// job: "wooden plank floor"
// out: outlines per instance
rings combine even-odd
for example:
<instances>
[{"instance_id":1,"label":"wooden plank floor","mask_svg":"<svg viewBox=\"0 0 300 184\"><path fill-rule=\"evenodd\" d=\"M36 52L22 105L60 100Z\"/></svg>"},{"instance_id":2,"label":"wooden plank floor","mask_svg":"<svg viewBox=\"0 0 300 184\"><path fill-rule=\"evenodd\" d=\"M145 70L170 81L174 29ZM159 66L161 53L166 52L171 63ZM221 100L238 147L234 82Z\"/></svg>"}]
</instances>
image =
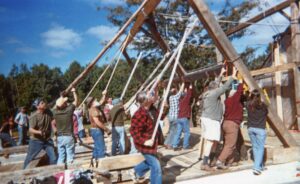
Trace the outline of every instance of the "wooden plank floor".
<instances>
[{"instance_id":1,"label":"wooden plank floor","mask_svg":"<svg viewBox=\"0 0 300 184\"><path fill-rule=\"evenodd\" d=\"M163 173L163 183L170 183L208 176L220 174L226 172L230 172L242 170L251 168L254 163L250 160L239 162L239 165L231 168L225 171L220 171L208 172L200 170L200 166L201 162L198 160L199 154L198 155L199 150L198 150L200 138L200 127L191 128L191 145L194 149L184 150L178 151L168 150L163 147L159 147L159 152ZM24 153L20 154L16 154L7 159L0 157L0 161L3 163L3 170L10 164L18 163L22 162L22 158L24 158ZM91 157L91 151L85 150L87 151L76 155L75 163L78 161L83 161L88 163ZM277 137L272 137L268 136L267 141L267 145L270 147L277 147L281 146L281 144ZM131 183L130 178L128 171L124 170L122 174L123 183ZM247 129L243 127L242 133L246 142L250 141L247 133ZM300 133L293 132L292 134L300 145ZM111 146L111 138L106 139L107 143L107 151L110 152ZM113 181L117 181L118 172L113 172ZM267 159L267 164L271 164L271 161ZM88 167L87 164L85 164L85 167Z\"/></svg>"}]
</instances>

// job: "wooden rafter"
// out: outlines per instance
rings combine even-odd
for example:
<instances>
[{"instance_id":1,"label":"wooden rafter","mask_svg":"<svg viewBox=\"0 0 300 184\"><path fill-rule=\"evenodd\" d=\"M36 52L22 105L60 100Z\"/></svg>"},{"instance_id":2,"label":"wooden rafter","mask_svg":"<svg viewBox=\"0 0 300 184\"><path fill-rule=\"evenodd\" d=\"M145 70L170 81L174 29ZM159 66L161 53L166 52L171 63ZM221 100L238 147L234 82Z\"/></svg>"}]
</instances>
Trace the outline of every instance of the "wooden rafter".
<instances>
[{"instance_id":1,"label":"wooden rafter","mask_svg":"<svg viewBox=\"0 0 300 184\"><path fill-rule=\"evenodd\" d=\"M291 3L297 1L295 0L287 0L275 6L270 8L248 20L245 22L249 22L254 23L259 21L265 18L278 12L279 11L284 9L290 6ZM242 23L240 24L239 24L233 28L227 31L226 30L226 35L231 35L237 32L250 26L252 24Z\"/></svg>"}]
</instances>

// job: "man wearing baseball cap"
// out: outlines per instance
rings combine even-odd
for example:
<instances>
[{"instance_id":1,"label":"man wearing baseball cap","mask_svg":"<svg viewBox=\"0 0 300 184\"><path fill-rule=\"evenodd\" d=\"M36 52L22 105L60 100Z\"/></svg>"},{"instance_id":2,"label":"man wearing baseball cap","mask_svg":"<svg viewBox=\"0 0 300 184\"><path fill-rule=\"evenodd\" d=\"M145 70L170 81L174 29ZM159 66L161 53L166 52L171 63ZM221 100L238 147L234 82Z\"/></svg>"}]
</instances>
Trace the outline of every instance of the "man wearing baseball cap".
<instances>
[{"instance_id":1,"label":"man wearing baseball cap","mask_svg":"<svg viewBox=\"0 0 300 184\"><path fill-rule=\"evenodd\" d=\"M71 93L72 91L74 99L73 103L68 104L68 97L66 97L62 96L57 99L56 103L56 107L53 111L53 114L56 125L56 130L55 132L57 135L58 159L57 164L67 163L68 164L72 163L74 159L75 151L75 141L73 131L73 114L76 108L77 104L78 101L76 91L75 93L75 88L72 88Z\"/></svg>"},{"instance_id":2,"label":"man wearing baseball cap","mask_svg":"<svg viewBox=\"0 0 300 184\"><path fill-rule=\"evenodd\" d=\"M105 115L104 113L99 107L104 104L106 96L106 91L102 91L102 98L99 103L99 101L93 97L88 97L86 101L86 102L88 109L89 119L91 123L90 133L94 141L94 143L93 156L91 162L92 166L95 158L96 166L97 167L98 165L98 159L101 158L105 157L105 151L104 132L106 132L109 136L112 132L105 126L106 118L105 120Z\"/></svg>"},{"instance_id":3,"label":"man wearing baseball cap","mask_svg":"<svg viewBox=\"0 0 300 184\"><path fill-rule=\"evenodd\" d=\"M51 122L53 118L51 111L47 108L47 102L43 99L36 99L34 104L37 110L30 116L29 123L30 124L29 133L31 134L29 144L27 155L24 164L24 170L30 162L37 156L42 149L44 149L48 156L50 165L51 164L56 164L56 155L54 151L54 146L53 141L51 138L52 125Z\"/></svg>"}]
</instances>

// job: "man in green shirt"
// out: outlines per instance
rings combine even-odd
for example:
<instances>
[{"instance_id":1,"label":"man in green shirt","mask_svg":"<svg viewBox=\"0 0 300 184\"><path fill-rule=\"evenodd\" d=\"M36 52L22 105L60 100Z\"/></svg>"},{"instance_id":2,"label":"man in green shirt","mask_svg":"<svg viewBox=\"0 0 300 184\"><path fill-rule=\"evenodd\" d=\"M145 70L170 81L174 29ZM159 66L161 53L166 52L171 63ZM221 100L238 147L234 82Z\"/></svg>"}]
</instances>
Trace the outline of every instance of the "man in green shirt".
<instances>
[{"instance_id":1,"label":"man in green shirt","mask_svg":"<svg viewBox=\"0 0 300 184\"><path fill-rule=\"evenodd\" d=\"M110 112L110 114L112 122L112 149L111 153L112 155L116 155L117 151L117 147L119 147L119 150L120 154L124 154L125 150L125 133L124 122L125 112L122 101L119 99L115 99L112 101L113 107Z\"/></svg>"},{"instance_id":2,"label":"man in green shirt","mask_svg":"<svg viewBox=\"0 0 300 184\"><path fill-rule=\"evenodd\" d=\"M75 109L77 105L77 95L75 91L75 88L72 88L71 92L73 93L74 101L73 103L69 104L67 103L68 99L67 97L63 97L61 96L56 102L56 107L53 111L54 121L55 119L56 128L55 132L57 135L58 158L57 164L61 164L66 162L68 164L72 163L74 159L75 151L75 141L73 131L73 114Z\"/></svg>"},{"instance_id":3,"label":"man in green shirt","mask_svg":"<svg viewBox=\"0 0 300 184\"><path fill-rule=\"evenodd\" d=\"M56 164L56 155L54 151L54 146L53 142L51 138L52 125L52 121L53 117L51 111L47 108L47 104L45 100L43 99L36 99L34 103L35 103L37 110L37 111L33 113L30 117L29 122L30 125L29 132L31 134L29 144L29 146L26 158L24 164L24 170L30 162L37 156L39 152L43 149L45 150L49 158L49 163L52 164Z\"/></svg>"}]
</instances>

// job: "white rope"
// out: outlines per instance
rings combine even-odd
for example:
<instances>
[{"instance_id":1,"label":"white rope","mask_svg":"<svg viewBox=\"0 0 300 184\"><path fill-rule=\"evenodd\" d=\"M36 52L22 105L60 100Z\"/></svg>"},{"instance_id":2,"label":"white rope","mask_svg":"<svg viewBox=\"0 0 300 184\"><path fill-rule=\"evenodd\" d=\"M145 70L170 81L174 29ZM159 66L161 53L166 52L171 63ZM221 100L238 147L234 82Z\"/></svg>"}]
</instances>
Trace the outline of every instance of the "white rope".
<instances>
[{"instance_id":1,"label":"white rope","mask_svg":"<svg viewBox=\"0 0 300 184\"><path fill-rule=\"evenodd\" d=\"M189 35L191 34L193 29L198 21L198 18L194 18L194 20L190 27L187 27L183 36L182 40L179 45L177 51L178 49L178 52L174 65L167 87L165 93L163 97L163 101L162 104L165 104L167 100L167 97L169 93L173 79L175 75L177 66L178 65L181 54L184 44L184 43ZM162 116L164 107L165 106L161 105L158 117L156 123L155 128L152 135L151 139L154 143L154 141L158 128L159 122Z\"/></svg>"},{"instance_id":2,"label":"white rope","mask_svg":"<svg viewBox=\"0 0 300 184\"><path fill-rule=\"evenodd\" d=\"M106 92L110 84L115 72L119 62L124 50L126 47L127 42L129 38L130 33L125 40L120 50L121 50L117 61L115 65L111 75L108 82L107 83L105 90Z\"/></svg>"},{"instance_id":3,"label":"white rope","mask_svg":"<svg viewBox=\"0 0 300 184\"><path fill-rule=\"evenodd\" d=\"M148 82L149 84L149 82L153 77L158 70L164 63L167 57L169 57L170 53L168 51L164 56L163 58L152 72L148 77L144 83L142 84L138 90L124 106L127 110L130 106L135 100L136 95L144 89L147 84L148 84L147 88L146 86L146 89L150 87L149 85ZM152 85L156 78L154 78L150 84Z\"/></svg>"},{"instance_id":4,"label":"white rope","mask_svg":"<svg viewBox=\"0 0 300 184\"><path fill-rule=\"evenodd\" d=\"M132 77L137 67L140 60L141 60L141 57L143 53L142 51L139 55L137 60L133 68L128 80L122 93L120 99L122 100L126 92Z\"/></svg>"},{"instance_id":5,"label":"white rope","mask_svg":"<svg viewBox=\"0 0 300 184\"><path fill-rule=\"evenodd\" d=\"M104 75L110 67L111 66L113 62L116 58L117 57L119 52L123 45L121 45L117 52L115 54L113 58L107 66L103 72L97 80L93 87L92 88L88 93L84 99L81 103L79 107L83 105L87 99L91 94L94 90L103 77Z\"/></svg>"}]
</instances>

